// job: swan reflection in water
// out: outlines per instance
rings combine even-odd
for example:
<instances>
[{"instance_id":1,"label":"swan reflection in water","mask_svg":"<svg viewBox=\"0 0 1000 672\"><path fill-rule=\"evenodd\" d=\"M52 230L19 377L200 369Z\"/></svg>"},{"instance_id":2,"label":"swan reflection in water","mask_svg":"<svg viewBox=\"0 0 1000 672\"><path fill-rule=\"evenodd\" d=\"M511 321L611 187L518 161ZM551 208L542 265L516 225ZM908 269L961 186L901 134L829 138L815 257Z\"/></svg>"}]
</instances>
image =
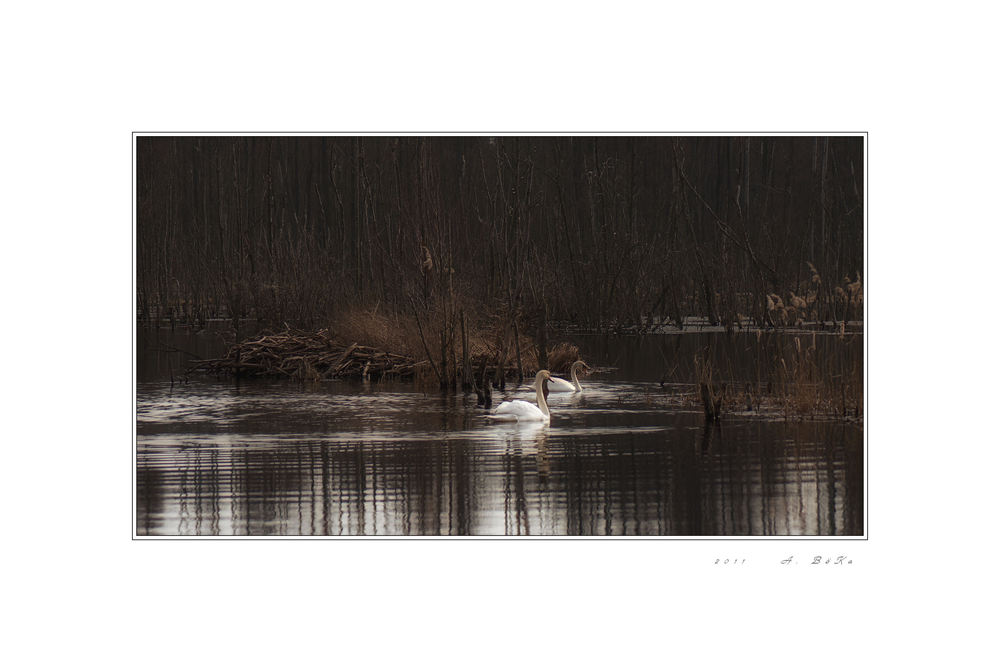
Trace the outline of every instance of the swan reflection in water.
<instances>
[{"instance_id":1,"label":"swan reflection in water","mask_svg":"<svg viewBox=\"0 0 1000 672\"><path fill-rule=\"evenodd\" d=\"M547 442L549 435L549 425L541 422L520 423L512 424L497 424L490 427L489 434L501 446L506 454L534 455L539 477L543 479L549 475L550 469L547 447Z\"/></svg>"}]
</instances>

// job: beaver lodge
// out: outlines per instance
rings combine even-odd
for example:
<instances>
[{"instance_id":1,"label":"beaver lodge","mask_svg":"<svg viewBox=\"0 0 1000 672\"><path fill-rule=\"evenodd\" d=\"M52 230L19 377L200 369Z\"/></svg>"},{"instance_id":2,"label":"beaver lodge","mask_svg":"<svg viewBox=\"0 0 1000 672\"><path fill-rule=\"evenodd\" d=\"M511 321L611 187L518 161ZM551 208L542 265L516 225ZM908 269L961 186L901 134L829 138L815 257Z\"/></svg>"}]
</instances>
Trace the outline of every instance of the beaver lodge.
<instances>
[{"instance_id":1,"label":"beaver lodge","mask_svg":"<svg viewBox=\"0 0 1000 672\"><path fill-rule=\"evenodd\" d=\"M265 335L232 345L224 357L216 359L194 360L189 371L238 376L278 376L312 380L374 376L412 376L417 362L411 357L353 343L349 344L340 343L330 335L327 329L316 332L288 330L277 334Z\"/></svg>"},{"instance_id":2,"label":"beaver lodge","mask_svg":"<svg viewBox=\"0 0 1000 672\"><path fill-rule=\"evenodd\" d=\"M288 329L282 332L254 337L231 346L223 357L216 359L193 360L187 372L239 376L274 376L308 380L367 378L377 380L387 377L410 378L435 368L429 359L418 360L409 355L394 353L379 348L341 341L326 328L313 332ZM500 379L509 376L534 375L538 358L526 355L523 363L509 361L505 353L496 348L483 348L469 355L469 374L494 379L500 371ZM576 346L561 343L550 352L548 362L553 371L569 370L569 365L579 356ZM457 363L456 370L461 372L461 364Z\"/></svg>"}]
</instances>

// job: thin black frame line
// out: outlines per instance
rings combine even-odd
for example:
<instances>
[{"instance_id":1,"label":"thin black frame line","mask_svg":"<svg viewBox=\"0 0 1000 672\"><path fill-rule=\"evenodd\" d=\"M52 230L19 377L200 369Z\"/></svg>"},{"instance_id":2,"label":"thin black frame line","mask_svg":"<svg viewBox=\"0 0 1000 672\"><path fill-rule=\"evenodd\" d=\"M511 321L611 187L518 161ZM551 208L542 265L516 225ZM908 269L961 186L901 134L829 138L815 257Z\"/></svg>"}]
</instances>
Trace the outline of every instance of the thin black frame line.
<instances>
[{"instance_id":1,"label":"thin black frame line","mask_svg":"<svg viewBox=\"0 0 1000 672\"><path fill-rule=\"evenodd\" d=\"M606 132L504 131L473 131L451 132L429 131L242 131L238 132L216 131L131 131L134 136L147 137L170 136L200 136L239 137L259 135L266 136L304 137L321 136L371 136L376 137L411 136L460 137L465 135L487 137L492 135L499 136L582 137L759 137L854 137L867 136L868 131L804 131L784 132L762 131L721 132L653 131L644 132L636 131Z\"/></svg>"}]
</instances>

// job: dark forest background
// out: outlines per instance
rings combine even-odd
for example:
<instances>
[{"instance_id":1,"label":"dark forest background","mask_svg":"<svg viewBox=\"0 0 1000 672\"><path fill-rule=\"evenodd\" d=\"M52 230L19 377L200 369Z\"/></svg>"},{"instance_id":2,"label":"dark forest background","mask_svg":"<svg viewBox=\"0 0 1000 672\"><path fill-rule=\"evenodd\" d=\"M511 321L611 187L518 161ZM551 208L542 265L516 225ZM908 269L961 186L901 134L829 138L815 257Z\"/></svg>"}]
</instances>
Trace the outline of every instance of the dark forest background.
<instances>
[{"instance_id":1,"label":"dark forest background","mask_svg":"<svg viewBox=\"0 0 1000 672\"><path fill-rule=\"evenodd\" d=\"M437 310L531 322L562 321L589 328L646 330L696 317L713 324L772 326L862 319L864 138L860 137L505 137L137 137L137 301L139 322L162 319L193 324L217 318L310 328L335 322L341 314L358 309L398 314Z\"/></svg>"}]
</instances>

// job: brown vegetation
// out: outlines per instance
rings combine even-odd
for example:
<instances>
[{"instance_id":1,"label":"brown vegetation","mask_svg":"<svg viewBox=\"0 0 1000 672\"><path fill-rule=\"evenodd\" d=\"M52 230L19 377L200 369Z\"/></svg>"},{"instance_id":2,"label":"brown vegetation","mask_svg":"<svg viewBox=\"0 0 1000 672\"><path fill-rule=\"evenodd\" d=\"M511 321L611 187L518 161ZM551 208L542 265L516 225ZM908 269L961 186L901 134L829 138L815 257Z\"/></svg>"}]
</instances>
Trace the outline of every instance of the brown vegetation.
<instances>
[{"instance_id":1,"label":"brown vegetation","mask_svg":"<svg viewBox=\"0 0 1000 672\"><path fill-rule=\"evenodd\" d=\"M703 361L696 355L695 360L695 368L698 379L698 392L702 403L705 420L718 422L721 418L723 406L726 399L727 383L713 383L713 373L711 365Z\"/></svg>"},{"instance_id":2,"label":"brown vegetation","mask_svg":"<svg viewBox=\"0 0 1000 672\"><path fill-rule=\"evenodd\" d=\"M822 355L817 347L817 334L785 334L779 331L766 334L759 331L749 354L755 369L748 377L735 372L729 352L704 352L694 358L696 389L689 402L703 406L706 420L717 420L725 414L749 412L787 419L816 418L841 418L853 421L862 419L864 412L864 389L863 364L852 353L851 341L861 334L823 336L835 339Z\"/></svg>"}]
</instances>

